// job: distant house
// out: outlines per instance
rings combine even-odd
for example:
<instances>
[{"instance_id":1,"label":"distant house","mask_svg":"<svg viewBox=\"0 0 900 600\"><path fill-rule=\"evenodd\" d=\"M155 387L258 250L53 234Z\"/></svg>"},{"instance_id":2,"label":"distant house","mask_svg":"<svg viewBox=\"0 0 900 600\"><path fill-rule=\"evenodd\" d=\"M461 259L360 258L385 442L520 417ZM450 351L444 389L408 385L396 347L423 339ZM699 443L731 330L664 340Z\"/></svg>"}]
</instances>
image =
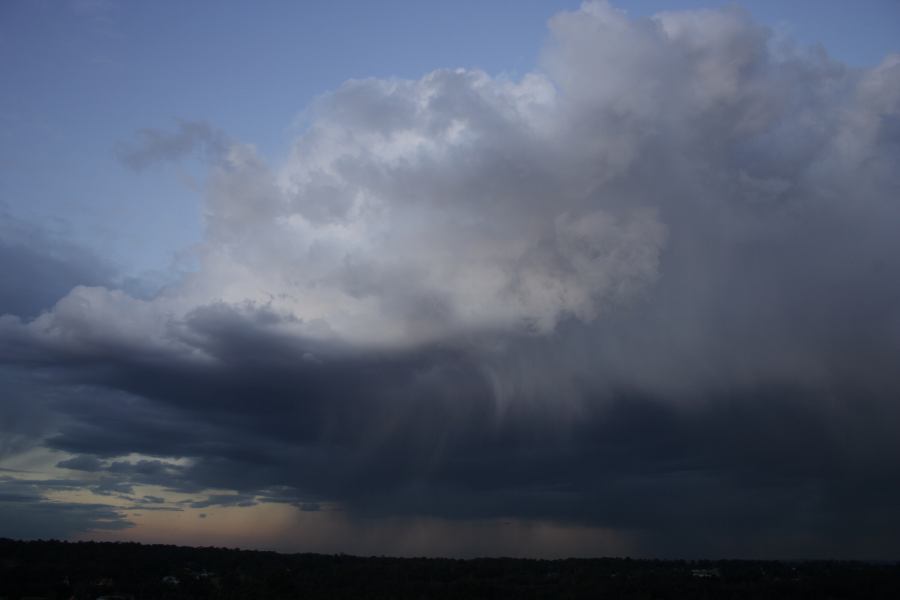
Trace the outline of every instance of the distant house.
<instances>
[{"instance_id":1,"label":"distant house","mask_svg":"<svg viewBox=\"0 0 900 600\"><path fill-rule=\"evenodd\" d=\"M719 569L715 568L709 569L692 569L691 573L692 577L701 578L720 578L720 573Z\"/></svg>"},{"instance_id":2,"label":"distant house","mask_svg":"<svg viewBox=\"0 0 900 600\"><path fill-rule=\"evenodd\" d=\"M190 575L195 579L208 579L214 576L216 574L205 569L202 569L198 571L189 570Z\"/></svg>"}]
</instances>

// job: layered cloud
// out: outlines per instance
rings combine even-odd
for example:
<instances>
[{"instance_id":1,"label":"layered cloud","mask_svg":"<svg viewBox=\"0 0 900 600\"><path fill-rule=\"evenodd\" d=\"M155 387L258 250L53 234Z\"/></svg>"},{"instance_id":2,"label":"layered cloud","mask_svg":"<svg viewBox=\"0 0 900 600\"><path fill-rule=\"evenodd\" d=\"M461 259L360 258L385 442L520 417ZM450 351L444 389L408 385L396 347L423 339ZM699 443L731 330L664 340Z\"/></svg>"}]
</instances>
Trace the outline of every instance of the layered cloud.
<instances>
[{"instance_id":1,"label":"layered cloud","mask_svg":"<svg viewBox=\"0 0 900 600\"><path fill-rule=\"evenodd\" d=\"M151 129L121 151L134 168L204 149L211 163L205 194L206 236L195 250L197 269L148 300L86 280L37 316L39 305L0 317L0 354L7 364L41 374L55 394L40 407L54 428L32 429L43 445L73 454L59 468L192 494L212 489L194 506L288 503L300 507L336 507L369 517L516 518L590 525L636 535L638 552L756 554L885 554L897 552L899 486L886 475L900 467L900 447L892 434L900 412L896 357L900 355L900 204L900 57L889 57L872 69L851 69L820 54L781 46L739 10L672 13L634 21L602 2L551 19L551 38L537 70L517 80L466 70L440 70L416 80L353 80L316 100L288 158L275 165L205 124L183 123L172 135ZM156 458L141 469L120 459L132 452Z\"/></svg>"}]
</instances>

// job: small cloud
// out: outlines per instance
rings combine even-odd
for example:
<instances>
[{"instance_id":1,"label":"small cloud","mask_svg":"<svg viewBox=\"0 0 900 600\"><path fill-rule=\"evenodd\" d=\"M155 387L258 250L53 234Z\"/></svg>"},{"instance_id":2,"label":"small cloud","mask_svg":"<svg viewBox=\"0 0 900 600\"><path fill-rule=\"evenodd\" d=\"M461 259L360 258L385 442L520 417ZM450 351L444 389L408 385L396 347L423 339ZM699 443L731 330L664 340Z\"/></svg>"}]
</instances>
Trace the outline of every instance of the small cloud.
<instances>
[{"instance_id":1,"label":"small cloud","mask_svg":"<svg viewBox=\"0 0 900 600\"><path fill-rule=\"evenodd\" d=\"M222 506L227 507L231 506L242 507L256 506L257 502L254 496L250 495L236 494L215 494L207 497L205 500L195 501L189 505L193 508L206 508L212 506Z\"/></svg>"},{"instance_id":2,"label":"small cloud","mask_svg":"<svg viewBox=\"0 0 900 600\"><path fill-rule=\"evenodd\" d=\"M190 121L179 121L174 132L150 128L139 130L134 141L120 143L115 150L120 161L134 170L139 171L155 163L178 160L192 153L196 150L200 150L211 160L223 154L228 145L228 140L224 133L216 129L206 122Z\"/></svg>"},{"instance_id":3,"label":"small cloud","mask_svg":"<svg viewBox=\"0 0 900 600\"><path fill-rule=\"evenodd\" d=\"M82 455L63 461L57 463L56 466L60 468L89 472L95 472L101 470L104 466L102 462L94 456L90 455Z\"/></svg>"}]
</instances>

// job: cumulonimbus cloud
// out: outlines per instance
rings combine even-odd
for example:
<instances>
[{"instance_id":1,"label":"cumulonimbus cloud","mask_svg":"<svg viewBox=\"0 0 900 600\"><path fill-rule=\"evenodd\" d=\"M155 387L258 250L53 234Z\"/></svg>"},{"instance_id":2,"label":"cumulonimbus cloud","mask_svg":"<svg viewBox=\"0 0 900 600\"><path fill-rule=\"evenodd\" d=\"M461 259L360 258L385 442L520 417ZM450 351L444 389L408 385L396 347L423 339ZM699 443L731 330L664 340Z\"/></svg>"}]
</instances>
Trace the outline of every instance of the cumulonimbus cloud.
<instances>
[{"instance_id":1,"label":"cumulonimbus cloud","mask_svg":"<svg viewBox=\"0 0 900 600\"><path fill-rule=\"evenodd\" d=\"M332 500L372 514L503 515L568 519L661 532L700 518L697 501L790 528L789 519L814 503L813 520L797 524L810 539L847 516L839 497L861 480L843 467L898 465L900 450L881 427L853 411L855 405L895 419L900 381L893 361L900 349L900 204L900 58L891 55L875 68L853 69L818 53L776 46L768 32L738 9L672 13L636 20L600 1L550 20L551 39L536 70L516 81L471 70L439 70L416 80L352 80L313 103L309 125L284 161L270 166L249 146L230 142L213 161L205 201L206 235L197 250L198 269L149 300L104 287L77 287L36 319L0 316L4 361L50 369L60 377L128 394L141 422L104 395L60 408L69 421L46 443L69 452L109 457L135 452L192 459L170 484L284 496L297 504ZM671 497L665 511L632 500L647 494ZM783 464L753 442L754 426L760 443L791 455ZM883 516L884 499L873 493L858 500ZM778 415L789 434L774 438L766 415ZM841 460L791 450L794 441ZM855 424L852 432L834 433L841 418ZM133 428L134 436L112 435L112 426Z\"/></svg>"}]
</instances>

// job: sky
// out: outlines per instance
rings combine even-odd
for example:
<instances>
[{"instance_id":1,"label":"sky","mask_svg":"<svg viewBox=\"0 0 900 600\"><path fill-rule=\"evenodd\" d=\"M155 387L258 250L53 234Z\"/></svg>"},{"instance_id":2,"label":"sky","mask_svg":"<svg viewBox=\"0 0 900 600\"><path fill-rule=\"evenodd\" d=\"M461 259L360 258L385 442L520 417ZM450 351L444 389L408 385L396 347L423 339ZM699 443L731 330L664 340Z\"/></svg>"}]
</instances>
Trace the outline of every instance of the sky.
<instances>
[{"instance_id":1,"label":"sky","mask_svg":"<svg viewBox=\"0 0 900 600\"><path fill-rule=\"evenodd\" d=\"M888 559L899 554L900 346L900 4L893 2L577 2L333 3L149 3L79 0L68 2L4 2L0 11L0 354L0 537L117 540L361 554Z\"/></svg>"}]
</instances>

